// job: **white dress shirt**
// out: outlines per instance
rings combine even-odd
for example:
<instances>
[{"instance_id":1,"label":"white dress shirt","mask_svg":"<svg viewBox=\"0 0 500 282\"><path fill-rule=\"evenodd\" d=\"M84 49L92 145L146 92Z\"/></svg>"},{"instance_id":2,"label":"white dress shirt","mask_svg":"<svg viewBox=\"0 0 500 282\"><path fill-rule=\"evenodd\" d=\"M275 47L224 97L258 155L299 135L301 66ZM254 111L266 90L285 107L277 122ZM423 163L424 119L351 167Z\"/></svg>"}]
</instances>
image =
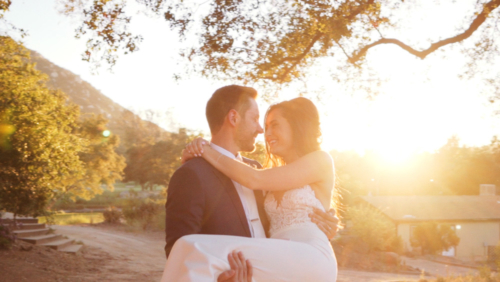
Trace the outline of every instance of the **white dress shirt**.
<instances>
[{"instance_id":1,"label":"white dress shirt","mask_svg":"<svg viewBox=\"0 0 500 282\"><path fill-rule=\"evenodd\" d=\"M254 193L251 189L247 188L236 182L233 179L232 181L239 196L246 216L251 234L252 237L257 238L266 238L265 232L260 219ZM241 155L234 156L231 152L215 144L211 143L210 145L213 149L226 156L233 159L243 162Z\"/></svg>"}]
</instances>

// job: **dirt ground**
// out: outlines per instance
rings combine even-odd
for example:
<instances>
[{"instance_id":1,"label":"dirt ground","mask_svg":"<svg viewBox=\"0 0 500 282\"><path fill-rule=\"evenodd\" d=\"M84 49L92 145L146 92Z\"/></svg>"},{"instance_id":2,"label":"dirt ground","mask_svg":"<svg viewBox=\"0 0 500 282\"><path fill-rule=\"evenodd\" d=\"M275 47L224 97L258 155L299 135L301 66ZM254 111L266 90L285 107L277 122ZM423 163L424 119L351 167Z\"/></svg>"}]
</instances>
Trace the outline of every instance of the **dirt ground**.
<instances>
[{"instance_id":1,"label":"dirt ground","mask_svg":"<svg viewBox=\"0 0 500 282\"><path fill-rule=\"evenodd\" d=\"M128 232L124 226L112 226L104 224L97 225L65 226L53 226L57 233L63 234L84 244L84 249L77 255L66 254L38 246L21 243L11 250L7 251L0 251L0 265L1 281L65 281L159 281L166 261L164 253L164 232L142 232L138 233ZM417 281L419 276L389 273L369 272L341 269L340 268L338 282ZM22 251L21 248L28 248L32 247L30 251Z\"/></svg>"},{"instance_id":2,"label":"dirt ground","mask_svg":"<svg viewBox=\"0 0 500 282\"><path fill-rule=\"evenodd\" d=\"M41 246L35 246L20 241L10 250L0 250L0 281L10 282L19 281L124 281L159 281L161 277L163 268L166 261L163 248L164 236L162 232L143 233L139 234L125 231L123 227L103 225L96 225L92 226L52 226L57 232L83 243L85 247L77 254L68 254L60 252Z\"/></svg>"},{"instance_id":3,"label":"dirt ground","mask_svg":"<svg viewBox=\"0 0 500 282\"><path fill-rule=\"evenodd\" d=\"M106 252L113 258L113 262L101 276L104 281L160 281L163 269L166 262L164 247L165 241L164 232L129 232L125 230L126 226L116 226L104 224L90 226L55 226L56 232L83 242L85 247L89 247Z\"/></svg>"}]
</instances>

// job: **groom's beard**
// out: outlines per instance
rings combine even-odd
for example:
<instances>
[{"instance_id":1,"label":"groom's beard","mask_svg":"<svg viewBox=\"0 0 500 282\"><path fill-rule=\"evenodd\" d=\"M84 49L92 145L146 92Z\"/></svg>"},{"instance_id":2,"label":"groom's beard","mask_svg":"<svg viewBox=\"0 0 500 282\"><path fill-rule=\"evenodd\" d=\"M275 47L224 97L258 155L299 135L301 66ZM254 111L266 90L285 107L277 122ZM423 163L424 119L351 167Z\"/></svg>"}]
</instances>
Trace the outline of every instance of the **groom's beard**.
<instances>
[{"instance_id":1,"label":"groom's beard","mask_svg":"<svg viewBox=\"0 0 500 282\"><path fill-rule=\"evenodd\" d=\"M238 135L236 142L237 144L241 152L253 152L255 149L255 140L258 134L258 132L256 132L252 134L245 134L248 136Z\"/></svg>"}]
</instances>

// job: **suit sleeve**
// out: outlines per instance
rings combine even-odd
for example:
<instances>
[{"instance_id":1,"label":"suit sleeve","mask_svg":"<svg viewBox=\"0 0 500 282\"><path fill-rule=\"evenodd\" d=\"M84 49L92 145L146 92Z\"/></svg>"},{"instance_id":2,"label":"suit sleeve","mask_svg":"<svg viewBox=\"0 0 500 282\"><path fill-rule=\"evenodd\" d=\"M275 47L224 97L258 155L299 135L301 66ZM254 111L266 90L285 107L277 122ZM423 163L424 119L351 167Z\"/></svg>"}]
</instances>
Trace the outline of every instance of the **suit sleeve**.
<instances>
[{"instance_id":1,"label":"suit sleeve","mask_svg":"<svg viewBox=\"0 0 500 282\"><path fill-rule=\"evenodd\" d=\"M200 232L202 226L204 206L205 206L204 195L199 178L195 172L186 167L182 167L175 172L170 181L167 192L165 230L166 228L166 244L165 249L167 258L175 242L182 236L192 234L196 234Z\"/></svg>"}]
</instances>

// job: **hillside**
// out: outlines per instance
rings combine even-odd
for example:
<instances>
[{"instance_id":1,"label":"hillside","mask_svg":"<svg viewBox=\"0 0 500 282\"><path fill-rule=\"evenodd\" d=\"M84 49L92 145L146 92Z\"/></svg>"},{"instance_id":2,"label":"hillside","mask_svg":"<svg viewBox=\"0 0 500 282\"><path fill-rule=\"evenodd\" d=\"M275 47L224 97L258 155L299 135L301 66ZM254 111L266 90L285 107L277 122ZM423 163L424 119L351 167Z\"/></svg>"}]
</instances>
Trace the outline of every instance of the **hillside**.
<instances>
[{"instance_id":1,"label":"hillside","mask_svg":"<svg viewBox=\"0 0 500 282\"><path fill-rule=\"evenodd\" d=\"M122 153L131 146L140 142L145 139L159 140L167 137L169 133L152 122L142 120L140 117L116 103L77 75L52 63L35 51L31 51L31 60L36 63L36 68L49 76L48 86L53 88L62 90L69 97L69 101L79 106L81 110L82 116L93 114L101 114L109 120L108 129L113 133L119 136L121 141L118 151Z\"/></svg>"}]
</instances>

